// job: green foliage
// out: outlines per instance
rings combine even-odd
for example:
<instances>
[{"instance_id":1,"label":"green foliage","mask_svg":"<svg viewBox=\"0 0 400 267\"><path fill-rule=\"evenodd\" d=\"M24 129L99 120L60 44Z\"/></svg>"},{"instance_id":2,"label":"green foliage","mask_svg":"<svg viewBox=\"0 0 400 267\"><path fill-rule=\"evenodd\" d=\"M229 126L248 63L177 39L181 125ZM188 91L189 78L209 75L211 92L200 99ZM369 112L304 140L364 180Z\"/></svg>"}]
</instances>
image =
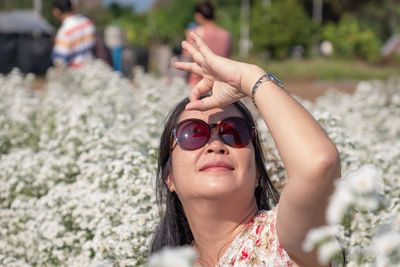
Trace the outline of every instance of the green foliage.
<instances>
[{"instance_id":1,"label":"green foliage","mask_svg":"<svg viewBox=\"0 0 400 267\"><path fill-rule=\"evenodd\" d=\"M391 14L394 10L381 2L374 2L376 3L371 3L364 5L358 13L353 13L356 17L359 23L362 27L371 29L381 40L385 40L389 38L391 34L391 30L389 25L390 21ZM386 0L382 2L387 2ZM386 18L388 19L381 19Z\"/></svg>"},{"instance_id":2,"label":"green foliage","mask_svg":"<svg viewBox=\"0 0 400 267\"><path fill-rule=\"evenodd\" d=\"M240 22L241 24L240 15L240 10L241 0L220 0L214 1L216 8L216 20L217 24L228 31L231 35L232 39L233 51L237 51L240 38Z\"/></svg>"},{"instance_id":3,"label":"green foliage","mask_svg":"<svg viewBox=\"0 0 400 267\"><path fill-rule=\"evenodd\" d=\"M174 46L179 44L184 38L184 31L187 25L193 18L193 11L195 0L171 0L168 5L158 6L155 7L146 13L137 14L132 12L132 10L127 8L122 8L115 4L111 5L108 9L109 23L121 26L126 32L128 42L135 45L142 46L147 46L155 42L168 44Z\"/></svg>"},{"instance_id":4,"label":"green foliage","mask_svg":"<svg viewBox=\"0 0 400 267\"><path fill-rule=\"evenodd\" d=\"M251 38L255 51L258 52L269 50L274 58L286 58L290 49L291 48L296 45L301 45L307 49L310 48L313 32L316 27L311 20L300 3L295 0L289 0L273 1L268 6L259 0L254 3L251 12Z\"/></svg>"},{"instance_id":5,"label":"green foliage","mask_svg":"<svg viewBox=\"0 0 400 267\"><path fill-rule=\"evenodd\" d=\"M42 16L52 25L57 29L61 26L61 21L54 17L53 12L53 6L52 1L43 1L42 4Z\"/></svg>"},{"instance_id":6,"label":"green foliage","mask_svg":"<svg viewBox=\"0 0 400 267\"><path fill-rule=\"evenodd\" d=\"M130 43L139 46L145 46L149 45L150 40L151 36L151 32L150 28L146 26L148 23L148 17L144 14L136 14L130 13L132 14L127 14L114 19L111 24L115 24L121 27L125 32L127 40Z\"/></svg>"},{"instance_id":7,"label":"green foliage","mask_svg":"<svg viewBox=\"0 0 400 267\"><path fill-rule=\"evenodd\" d=\"M1 1L0 2L0 11L7 11L12 10L17 8L22 9L32 9L33 5L33 1L31 0L3 0Z\"/></svg>"},{"instance_id":8,"label":"green foliage","mask_svg":"<svg viewBox=\"0 0 400 267\"><path fill-rule=\"evenodd\" d=\"M177 45L183 40L184 36L184 32L186 27L189 22L193 20L193 11L196 0L171 0L168 5L153 9L149 13L149 25L152 35L153 40L172 45Z\"/></svg>"},{"instance_id":9,"label":"green foliage","mask_svg":"<svg viewBox=\"0 0 400 267\"><path fill-rule=\"evenodd\" d=\"M199 1L193 0L172 0L166 5L157 5L148 12L140 14L135 14L130 9L122 8L117 5L111 5L108 9L109 23L117 24L123 28L127 34L127 38L130 43L142 46L146 46L153 42L168 44L172 46L178 46L185 37L184 32L189 22L193 21L193 14L194 6ZM216 20L217 24L226 29L231 33L234 44L238 43L240 32L240 0L229 1L225 0L214 1L216 9Z\"/></svg>"},{"instance_id":10,"label":"green foliage","mask_svg":"<svg viewBox=\"0 0 400 267\"><path fill-rule=\"evenodd\" d=\"M184 38L184 32L189 22L193 21L193 12L195 5L200 1L196 0L171 0L167 6L156 7L151 11L149 13L149 19L151 23L147 26L151 27L152 39L160 42L169 44L174 46L179 45ZM216 11L216 23L230 32L232 36L234 44L238 43L240 32L240 0L216 0L213 1Z\"/></svg>"},{"instance_id":11,"label":"green foliage","mask_svg":"<svg viewBox=\"0 0 400 267\"><path fill-rule=\"evenodd\" d=\"M357 57L369 61L373 61L377 59L381 45L381 41L377 38L372 30L368 29L362 29L357 20L349 15L343 15L339 23L337 24L329 23L323 27L323 37L333 43L335 52L336 55L346 57Z\"/></svg>"},{"instance_id":12,"label":"green foliage","mask_svg":"<svg viewBox=\"0 0 400 267\"><path fill-rule=\"evenodd\" d=\"M149 44L150 36L150 30L148 26L148 18L147 14L139 14L133 13L131 8L122 7L117 4L113 4L107 9L106 14L107 20L104 26L112 24L120 26L124 31L126 35L127 41L132 44L139 46L146 46Z\"/></svg>"}]
</instances>

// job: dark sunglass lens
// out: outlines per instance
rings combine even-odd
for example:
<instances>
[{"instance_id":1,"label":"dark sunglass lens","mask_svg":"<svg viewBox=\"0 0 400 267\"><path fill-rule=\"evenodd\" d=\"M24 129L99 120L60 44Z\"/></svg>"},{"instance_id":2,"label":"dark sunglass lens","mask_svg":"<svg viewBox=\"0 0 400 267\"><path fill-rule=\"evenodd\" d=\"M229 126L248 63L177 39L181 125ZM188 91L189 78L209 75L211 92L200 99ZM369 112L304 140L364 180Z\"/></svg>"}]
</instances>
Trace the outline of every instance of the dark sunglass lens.
<instances>
[{"instance_id":1,"label":"dark sunglass lens","mask_svg":"<svg viewBox=\"0 0 400 267\"><path fill-rule=\"evenodd\" d=\"M208 125L200 121L195 121L189 120L191 121L186 121L181 124L177 129L176 134L178 140L178 144L184 149L191 150L197 149L201 147L208 142L209 134L209 130Z\"/></svg>"},{"instance_id":2,"label":"dark sunglass lens","mask_svg":"<svg viewBox=\"0 0 400 267\"><path fill-rule=\"evenodd\" d=\"M248 124L244 120L240 119L232 118L233 119L228 119L222 122L220 128L220 135L222 140L227 144L233 147L238 148L246 146L252 138L251 130Z\"/></svg>"}]
</instances>

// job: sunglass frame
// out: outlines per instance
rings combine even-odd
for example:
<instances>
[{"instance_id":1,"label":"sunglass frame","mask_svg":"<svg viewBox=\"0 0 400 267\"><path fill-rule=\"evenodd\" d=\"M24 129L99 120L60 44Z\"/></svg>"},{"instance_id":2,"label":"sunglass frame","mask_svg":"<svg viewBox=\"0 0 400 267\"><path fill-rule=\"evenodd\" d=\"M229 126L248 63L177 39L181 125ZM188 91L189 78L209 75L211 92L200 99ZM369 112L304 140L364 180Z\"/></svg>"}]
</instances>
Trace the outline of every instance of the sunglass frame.
<instances>
[{"instance_id":1,"label":"sunglass frame","mask_svg":"<svg viewBox=\"0 0 400 267\"><path fill-rule=\"evenodd\" d=\"M217 130L219 139L221 140L221 142L231 147L237 148L241 148L246 146L254 139L256 128L255 126L250 124L245 118L237 116L231 116L233 117L228 117L224 119L217 123L209 124L201 119L193 118L186 119L176 124L172 130L172 136L175 141L175 145L171 146L171 151L178 145L184 150L195 150L199 149L207 144L210 139L211 135L211 131L214 127ZM177 131L180 126L189 121L194 122L198 122L208 127L208 133L207 140L204 144L199 147L195 148L187 148L182 145L177 136ZM241 146L234 146L229 144L223 139L222 134L224 134L220 132L220 127L222 123L233 119L234 119L242 121L246 125L248 130L249 130L250 136L249 140Z\"/></svg>"}]
</instances>

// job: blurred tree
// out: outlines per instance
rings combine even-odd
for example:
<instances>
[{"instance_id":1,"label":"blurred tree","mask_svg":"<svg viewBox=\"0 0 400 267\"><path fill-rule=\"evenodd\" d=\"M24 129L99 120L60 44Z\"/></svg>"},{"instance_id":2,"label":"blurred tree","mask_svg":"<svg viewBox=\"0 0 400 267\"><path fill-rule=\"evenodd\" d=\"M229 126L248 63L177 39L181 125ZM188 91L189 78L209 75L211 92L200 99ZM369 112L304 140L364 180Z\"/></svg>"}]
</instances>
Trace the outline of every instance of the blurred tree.
<instances>
[{"instance_id":1,"label":"blurred tree","mask_svg":"<svg viewBox=\"0 0 400 267\"><path fill-rule=\"evenodd\" d=\"M234 54L239 50L240 30L241 17L240 10L241 0L219 0L215 1L216 11L216 20L217 24L229 31L231 35L232 39L233 49Z\"/></svg>"},{"instance_id":2,"label":"blurred tree","mask_svg":"<svg viewBox=\"0 0 400 267\"><path fill-rule=\"evenodd\" d=\"M274 57L280 58L285 57L292 46L299 44L308 49L312 41L319 42L322 35L311 35L312 32L317 32L318 27L311 22L315 3L322 3L322 25L341 22L342 14L346 13L357 19L360 31L370 30L371 34L375 34L380 40L385 41L392 34L400 31L400 0L253 0L249 0L251 7L251 21L250 33L253 46L253 52L270 51ZM146 46L153 42L165 43L177 47L184 38L184 31L189 22L193 20L193 6L200 0L156 0L153 8L146 13L136 14L131 9L112 6L105 11L101 8L90 10L77 10L92 19L97 24L97 28L100 32L106 24L117 23L126 30L128 39L132 44ZM241 15L240 10L241 0L212 0L216 7L216 22L232 34L234 53L237 53L240 36L240 29ZM18 8L33 9L33 0L0 0L0 10L10 10ZM60 23L52 15L51 0L42 0L42 14L54 27L59 27Z\"/></svg>"},{"instance_id":3,"label":"blurred tree","mask_svg":"<svg viewBox=\"0 0 400 267\"><path fill-rule=\"evenodd\" d=\"M52 1L43 1L42 4L42 15L48 22L54 26L54 27L59 28L61 24L61 21L55 18L52 12L53 8L52 3Z\"/></svg>"},{"instance_id":4,"label":"blurred tree","mask_svg":"<svg viewBox=\"0 0 400 267\"><path fill-rule=\"evenodd\" d=\"M369 61L373 61L377 59L381 45L380 41L371 29L362 29L357 19L348 14L344 14L339 23L336 24L331 22L325 25L323 29L323 36L326 40L330 40L334 46L334 51L337 56L348 57L357 57Z\"/></svg>"},{"instance_id":5,"label":"blurred tree","mask_svg":"<svg viewBox=\"0 0 400 267\"><path fill-rule=\"evenodd\" d=\"M399 32L400 20L400 0L382 0L380 1L372 1L367 4L363 5L358 12L354 14L364 28L369 28L376 33L378 37L382 40L387 40L393 33Z\"/></svg>"},{"instance_id":6,"label":"blurred tree","mask_svg":"<svg viewBox=\"0 0 400 267\"><path fill-rule=\"evenodd\" d=\"M33 7L33 1L31 0L1 0L0 3L0 10L7 11L7 10L18 9L32 9Z\"/></svg>"},{"instance_id":7,"label":"blurred tree","mask_svg":"<svg viewBox=\"0 0 400 267\"><path fill-rule=\"evenodd\" d=\"M167 43L173 46L179 45L184 38L184 32L189 22L193 21L193 13L195 5L199 0L164 0L162 1L156 1L155 5L148 15L149 17L149 27L151 28L152 36L152 40L158 42ZM216 9L216 20L217 24L226 29L231 33L234 45L234 50L236 50L240 34L240 7L241 0L215 0L213 3Z\"/></svg>"},{"instance_id":8,"label":"blurred tree","mask_svg":"<svg viewBox=\"0 0 400 267\"><path fill-rule=\"evenodd\" d=\"M152 33L151 37L152 41L156 42L165 43L175 46L179 45L184 37L184 31L187 26L189 22L193 20L193 11L196 0L169 0L167 6L165 3L156 5L149 13L149 21L150 32Z\"/></svg>"},{"instance_id":9,"label":"blurred tree","mask_svg":"<svg viewBox=\"0 0 400 267\"><path fill-rule=\"evenodd\" d=\"M257 0L252 7L251 24L251 39L253 43L254 50L257 52L269 51L274 58L284 58L288 56L291 48L297 45L301 45L306 49L310 48L312 34L315 29L315 26L299 1L293 0L288 0L272 1L271 4L266 5L261 0Z\"/></svg>"},{"instance_id":10,"label":"blurred tree","mask_svg":"<svg viewBox=\"0 0 400 267\"><path fill-rule=\"evenodd\" d=\"M325 21L332 21L336 23L340 20L342 15L347 13L358 19L362 28L369 28L378 35L381 40L386 40L391 35L399 30L400 18L400 0L325 0L324 9L324 15L326 12ZM302 0L305 5L309 5L309 0Z\"/></svg>"},{"instance_id":11,"label":"blurred tree","mask_svg":"<svg viewBox=\"0 0 400 267\"><path fill-rule=\"evenodd\" d=\"M123 7L116 3L112 3L108 8L109 16L110 14L110 19L117 19L121 17L130 16L132 15L132 11L131 9L127 7Z\"/></svg>"},{"instance_id":12,"label":"blurred tree","mask_svg":"<svg viewBox=\"0 0 400 267\"><path fill-rule=\"evenodd\" d=\"M149 25L149 15L146 13L139 14L132 12L132 8L122 7L117 4L112 4L107 10L107 15L109 19L107 24L116 24L124 29L126 36L128 42L137 46L148 46L150 42L151 34L151 29Z\"/></svg>"}]
</instances>

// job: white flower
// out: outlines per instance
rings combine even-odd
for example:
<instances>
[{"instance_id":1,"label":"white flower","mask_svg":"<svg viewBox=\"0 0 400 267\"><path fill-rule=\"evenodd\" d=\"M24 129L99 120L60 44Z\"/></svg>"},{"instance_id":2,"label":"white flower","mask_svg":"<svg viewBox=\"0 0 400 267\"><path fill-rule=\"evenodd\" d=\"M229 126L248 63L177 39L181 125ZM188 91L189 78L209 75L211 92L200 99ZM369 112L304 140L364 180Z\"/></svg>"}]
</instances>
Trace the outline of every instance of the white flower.
<instances>
[{"instance_id":1,"label":"white flower","mask_svg":"<svg viewBox=\"0 0 400 267\"><path fill-rule=\"evenodd\" d=\"M378 250L383 254L388 256L392 253L396 251L398 255L400 254L398 248L399 250L400 244L400 233L398 232L388 232L383 234L376 237L373 244L373 249Z\"/></svg>"},{"instance_id":2,"label":"white flower","mask_svg":"<svg viewBox=\"0 0 400 267\"><path fill-rule=\"evenodd\" d=\"M379 199L377 195L372 195L368 197L360 197L356 199L355 204L360 210L367 211L372 211L376 210L379 206Z\"/></svg>"},{"instance_id":3,"label":"white flower","mask_svg":"<svg viewBox=\"0 0 400 267\"><path fill-rule=\"evenodd\" d=\"M346 184L352 188L352 191L361 194L365 194L370 193L375 190L377 190L378 183L377 182L381 174L380 173L376 168L370 165L364 165L366 166L362 166L358 171L352 172L345 177Z\"/></svg>"},{"instance_id":4,"label":"white flower","mask_svg":"<svg viewBox=\"0 0 400 267\"><path fill-rule=\"evenodd\" d=\"M194 261L196 257L196 253L193 248L188 246L183 247L175 248L165 248L159 252L154 254L150 259L148 263L148 267L190 267L194 266Z\"/></svg>"},{"instance_id":5,"label":"white flower","mask_svg":"<svg viewBox=\"0 0 400 267\"><path fill-rule=\"evenodd\" d=\"M322 244L319 248L318 253L318 258L321 263L326 264L330 262L334 256L341 252L341 247L338 241L334 239L330 241Z\"/></svg>"},{"instance_id":6,"label":"white flower","mask_svg":"<svg viewBox=\"0 0 400 267\"><path fill-rule=\"evenodd\" d=\"M359 264L358 264L353 261L354 262L350 262L345 266L350 267L359 267Z\"/></svg>"},{"instance_id":7,"label":"white flower","mask_svg":"<svg viewBox=\"0 0 400 267\"><path fill-rule=\"evenodd\" d=\"M337 183L336 186L336 190L332 196L330 200L330 204L327 210L327 218L328 222L332 224L336 224L342 222L343 219L349 208L354 202L355 198L351 191L346 187Z\"/></svg>"},{"instance_id":8,"label":"white flower","mask_svg":"<svg viewBox=\"0 0 400 267\"><path fill-rule=\"evenodd\" d=\"M393 221L393 225L395 230L399 232L400 232L400 214L398 214L394 217Z\"/></svg>"},{"instance_id":9,"label":"white flower","mask_svg":"<svg viewBox=\"0 0 400 267\"><path fill-rule=\"evenodd\" d=\"M339 234L340 230L337 226L331 225L327 226L313 229L309 231L303 244L303 249L308 252L312 251L314 248L321 244L333 239Z\"/></svg>"}]
</instances>

